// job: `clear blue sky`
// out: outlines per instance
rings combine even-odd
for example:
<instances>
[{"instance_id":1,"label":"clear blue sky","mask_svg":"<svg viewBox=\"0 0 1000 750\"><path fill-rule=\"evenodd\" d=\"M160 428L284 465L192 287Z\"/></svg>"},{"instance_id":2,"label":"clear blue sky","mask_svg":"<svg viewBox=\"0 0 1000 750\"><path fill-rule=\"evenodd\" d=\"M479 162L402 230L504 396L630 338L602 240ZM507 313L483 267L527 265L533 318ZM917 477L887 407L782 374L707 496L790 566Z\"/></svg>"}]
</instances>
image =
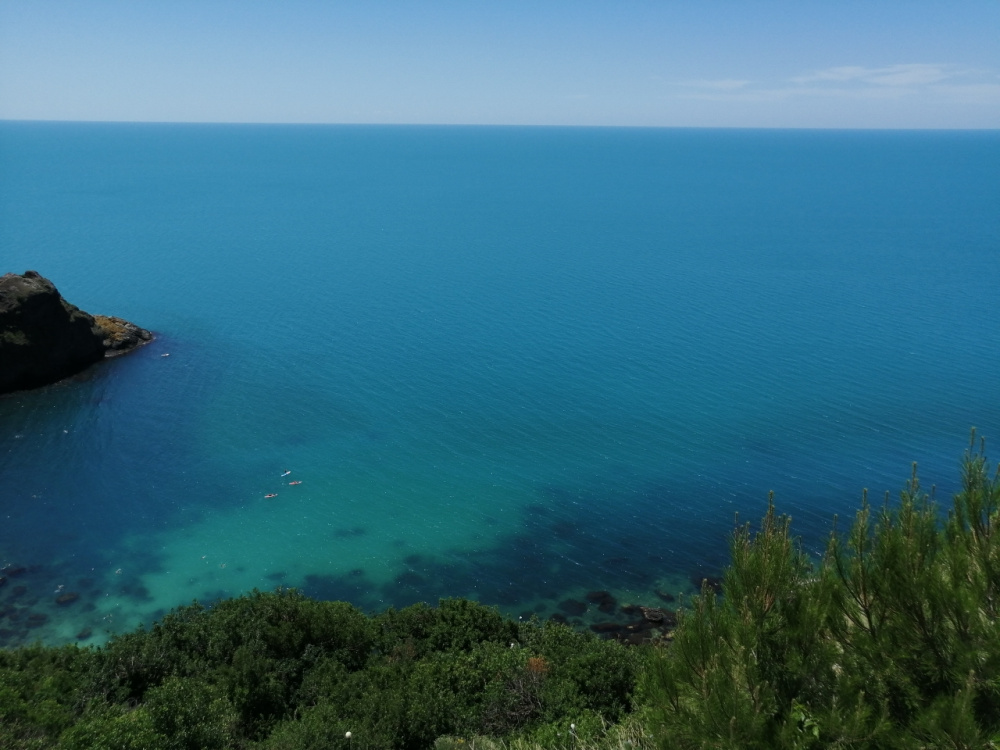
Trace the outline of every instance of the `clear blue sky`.
<instances>
[{"instance_id":1,"label":"clear blue sky","mask_svg":"<svg viewBox=\"0 0 1000 750\"><path fill-rule=\"evenodd\" d=\"M400 123L782 127L1000 128L1000 1L758 0L637 1L543 0L450 1L188 0L0 0L0 119L239 122Z\"/></svg>"}]
</instances>

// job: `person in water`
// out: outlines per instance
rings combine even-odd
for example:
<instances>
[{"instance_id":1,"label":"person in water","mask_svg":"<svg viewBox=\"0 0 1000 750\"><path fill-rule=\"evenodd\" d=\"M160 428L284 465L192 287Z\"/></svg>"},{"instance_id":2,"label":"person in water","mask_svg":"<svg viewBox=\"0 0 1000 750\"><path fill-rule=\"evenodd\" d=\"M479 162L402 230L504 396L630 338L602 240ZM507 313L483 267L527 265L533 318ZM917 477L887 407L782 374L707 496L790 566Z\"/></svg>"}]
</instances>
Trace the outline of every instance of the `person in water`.
<instances>
[{"instance_id":1,"label":"person in water","mask_svg":"<svg viewBox=\"0 0 1000 750\"><path fill-rule=\"evenodd\" d=\"M282 473L281 477L285 477L291 474L292 473L291 470L286 470Z\"/></svg>"}]
</instances>

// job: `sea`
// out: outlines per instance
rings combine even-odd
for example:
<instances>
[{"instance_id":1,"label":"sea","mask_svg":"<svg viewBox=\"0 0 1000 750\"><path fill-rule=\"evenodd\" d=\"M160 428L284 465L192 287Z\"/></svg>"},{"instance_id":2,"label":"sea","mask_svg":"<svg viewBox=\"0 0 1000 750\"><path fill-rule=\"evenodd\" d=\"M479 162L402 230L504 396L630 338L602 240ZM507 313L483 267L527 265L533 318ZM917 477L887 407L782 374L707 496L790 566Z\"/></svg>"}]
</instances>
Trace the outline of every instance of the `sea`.
<instances>
[{"instance_id":1,"label":"sea","mask_svg":"<svg viewBox=\"0 0 1000 750\"><path fill-rule=\"evenodd\" d=\"M922 487L948 508L973 427L995 460L1000 447L1000 132L46 123L0 122L0 273L37 270L87 312L121 316L156 333L153 343L53 386L0 397L0 645L104 643L115 634L154 623L178 606L286 587L374 612L452 597L472 598L514 617L564 618L581 629L622 615L599 601L676 608L727 565L729 537L738 524L759 522L771 498L809 554L821 554L835 524L848 527L866 489L874 502L895 501L916 463Z\"/></svg>"}]
</instances>

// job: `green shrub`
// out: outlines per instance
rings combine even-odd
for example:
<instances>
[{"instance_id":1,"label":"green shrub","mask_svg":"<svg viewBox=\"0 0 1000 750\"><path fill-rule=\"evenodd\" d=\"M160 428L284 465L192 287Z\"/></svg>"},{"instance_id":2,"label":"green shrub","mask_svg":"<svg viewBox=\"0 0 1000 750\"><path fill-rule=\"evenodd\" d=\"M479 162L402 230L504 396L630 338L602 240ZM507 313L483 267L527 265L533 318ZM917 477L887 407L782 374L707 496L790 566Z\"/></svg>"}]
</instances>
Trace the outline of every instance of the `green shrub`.
<instances>
[{"instance_id":1,"label":"green shrub","mask_svg":"<svg viewBox=\"0 0 1000 750\"><path fill-rule=\"evenodd\" d=\"M176 610L150 628L117 637L96 655L97 662L88 693L92 697L112 703L142 703L149 693L170 678L198 677L218 689L237 713L236 735L248 738L262 737L274 722L292 713L304 674L320 659L334 659L352 669L362 668L375 642L375 630L369 618L348 603L313 601L292 590L279 590L273 593L253 592L243 597L223 601L208 609L196 604Z\"/></svg>"},{"instance_id":2,"label":"green shrub","mask_svg":"<svg viewBox=\"0 0 1000 750\"><path fill-rule=\"evenodd\" d=\"M80 695L88 671L93 665L93 653L74 646L49 648L37 645L9 651L0 650L0 747L23 748L50 747L61 733L75 723L83 708Z\"/></svg>"},{"instance_id":3,"label":"green shrub","mask_svg":"<svg viewBox=\"0 0 1000 750\"><path fill-rule=\"evenodd\" d=\"M746 525L737 530L731 542L732 563L725 573L721 599L706 589L681 618L671 648L653 658L644 685L664 747L798 748L849 745L868 747L986 747L1000 732L1000 629L996 615L1000 600L1000 469L991 476L982 452L969 451L963 462L963 484L946 519L920 487L915 470L896 507L887 502L875 513L865 500L847 536L834 531L825 557L814 565L802 554L789 532L789 521L770 506L756 535Z\"/></svg>"},{"instance_id":4,"label":"green shrub","mask_svg":"<svg viewBox=\"0 0 1000 750\"><path fill-rule=\"evenodd\" d=\"M485 642L508 643L517 636L517 624L503 617L496 609L466 599L441 599L436 608L420 603L401 610L390 609L374 617L375 626L380 630L379 649L386 654L394 654L401 658L420 658L429 653L453 650L468 650L477 644Z\"/></svg>"},{"instance_id":5,"label":"green shrub","mask_svg":"<svg viewBox=\"0 0 1000 750\"><path fill-rule=\"evenodd\" d=\"M231 747L231 740L235 737L238 717L235 708L223 694L221 688L209 684L199 678L170 677L160 685L147 691L145 706L152 718L154 727L158 733L168 738L167 747L171 750L211 750Z\"/></svg>"},{"instance_id":6,"label":"green shrub","mask_svg":"<svg viewBox=\"0 0 1000 750\"><path fill-rule=\"evenodd\" d=\"M581 717L588 711L609 721L626 709L636 680L638 657L618 644L600 640L560 625L516 624L500 617L496 610L461 600L443 600L437 609L419 605L375 617L380 629L379 648L373 651L366 668L352 672L331 661L318 662L302 682L298 717L280 723L260 748L335 747L342 745L345 731L353 732L352 745L377 748L428 748L442 735L488 735L506 737L563 717L568 710Z\"/></svg>"},{"instance_id":7,"label":"green shrub","mask_svg":"<svg viewBox=\"0 0 1000 750\"><path fill-rule=\"evenodd\" d=\"M89 715L63 733L55 747L59 750L169 750L168 738L156 731L153 718L145 708L139 707L132 710L118 708Z\"/></svg>"}]
</instances>

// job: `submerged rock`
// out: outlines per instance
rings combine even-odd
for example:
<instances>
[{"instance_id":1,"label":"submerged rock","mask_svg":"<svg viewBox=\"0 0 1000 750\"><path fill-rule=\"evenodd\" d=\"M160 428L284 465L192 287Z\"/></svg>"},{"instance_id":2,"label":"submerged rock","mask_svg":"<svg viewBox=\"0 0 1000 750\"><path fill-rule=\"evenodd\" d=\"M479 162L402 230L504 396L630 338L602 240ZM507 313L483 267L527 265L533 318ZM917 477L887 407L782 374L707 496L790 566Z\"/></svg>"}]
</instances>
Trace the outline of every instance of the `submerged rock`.
<instances>
[{"instance_id":1,"label":"submerged rock","mask_svg":"<svg viewBox=\"0 0 1000 750\"><path fill-rule=\"evenodd\" d=\"M73 375L106 357L120 355L153 339L152 333L119 318L90 315L64 300L52 282L33 271L26 271L24 275L9 273L0 278L0 393L40 387Z\"/></svg>"},{"instance_id":2,"label":"submerged rock","mask_svg":"<svg viewBox=\"0 0 1000 750\"><path fill-rule=\"evenodd\" d=\"M590 625L590 629L594 632L600 634L615 634L625 630L625 626L620 623L610 622L601 622Z\"/></svg>"},{"instance_id":3,"label":"submerged rock","mask_svg":"<svg viewBox=\"0 0 1000 750\"><path fill-rule=\"evenodd\" d=\"M26 627L31 628L36 628L46 624L49 618L47 614L41 613L31 613L26 620Z\"/></svg>"},{"instance_id":4,"label":"submerged rock","mask_svg":"<svg viewBox=\"0 0 1000 750\"><path fill-rule=\"evenodd\" d=\"M610 614L614 612L617 605L615 598L607 591L602 590L600 591L591 591L585 596L588 602L598 605L599 611L606 614Z\"/></svg>"},{"instance_id":5,"label":"submerged rock","mask_svg":"<svg viewBox=\"0 0 1000 750\"><path fill-rule=\"evenodd\" d=\"M587 604L578 600L570 599L566 599L557 605L560 610L571 616L578 616L584 614L587 609Z\"/></svg>"},{"instance_id":6,"label":"submerged rock","mask_svg":"<svg viewBox=\"0 0 1000 750\"><path fill-rule=\"evenodd\" d=\"M648 622L665 626L674 626L678 623L676 613L670 610L660 608L640 607L644 619Z\"/></svg>"}]
</instances>

